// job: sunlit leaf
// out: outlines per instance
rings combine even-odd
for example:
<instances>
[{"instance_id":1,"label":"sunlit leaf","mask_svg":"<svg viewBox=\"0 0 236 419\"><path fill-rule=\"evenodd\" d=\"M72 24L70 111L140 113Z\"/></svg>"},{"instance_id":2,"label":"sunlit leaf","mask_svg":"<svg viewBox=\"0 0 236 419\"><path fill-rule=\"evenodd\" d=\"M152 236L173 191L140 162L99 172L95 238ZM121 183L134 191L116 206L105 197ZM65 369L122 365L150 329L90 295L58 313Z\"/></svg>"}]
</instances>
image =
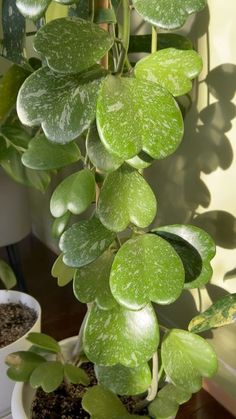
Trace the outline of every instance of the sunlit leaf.
<instances>
[{"instance_id":1,"label":"sunlit leaf","mask_svg":"<svg viewBox=\"0 0 236 419\"><path fill-rule=\"evenodd\" d=\"M51 273L54 278L57 278L57 282L58 286L64 286L71 282L75 274L76 270L75 268L72 268L64 264L63 259L63 253L61 253L53 264Z\"/></svg>"},{"instance_id":2,"label":"sunlit leaf","mask_svg":"<svg viewBox=\"0 0 236 419\"><path fill-rule=\"evenodd\" d=\"M36 20L43 16L45 12L51 1L52 0L16 0L16 4L18 8L22 15L30 19Z\"/></svg>"},{"instance_id":3,"label":"sunlit leaf","mask_svg":"<svg viewBox=\"0 0 236 419\"><path fill-rule=\"evenodd\" d=\"M56 238L59 238L66 228L70 219L71 215L72 214L68 211L62 216L57 218L53 221L52 228L52 236Z\"/></svg>"},{"instance_id":4,"label":"sunlit leaf","mask_svg":"<svg viewBox=\"0 0 236 419\"><path fill-rule=\"evenodd\" d=\"M181 388L177 387L172 384L167 384L159 391L155 399L151 403L148 407L148 410L152 418L157 419L169 419L175 416L178 410L180 404L187 402L191 397L191 393L186 391Z\"/></svg>"},{"instance_id":5,"label":"sunlit leaf","mask_svg":"<svg viewBox=\"0 0 236 419\"><path fill-rule=\"evenodd\" d=\"M60 347L58 343L55 339L50 336L43 333L32 332L27 335L27 340L28 340L35 345L39 346L41 348L48 350L52 351L50 352L58 353L61 351Z\"/></svg>"}]
</instances>

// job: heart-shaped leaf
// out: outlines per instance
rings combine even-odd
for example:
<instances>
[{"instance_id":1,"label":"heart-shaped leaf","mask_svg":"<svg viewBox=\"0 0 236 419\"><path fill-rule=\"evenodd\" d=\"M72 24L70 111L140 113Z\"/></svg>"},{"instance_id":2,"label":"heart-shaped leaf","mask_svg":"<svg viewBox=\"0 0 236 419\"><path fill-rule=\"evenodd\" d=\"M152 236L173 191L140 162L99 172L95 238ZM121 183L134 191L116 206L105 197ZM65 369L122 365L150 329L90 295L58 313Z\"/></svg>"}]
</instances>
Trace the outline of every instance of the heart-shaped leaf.
<instances>
[{"instance_id":1,"label":"heart-shaped leaf","mask_svg":"<svg viewBox=\"0 0 236 419\"><path fill-rule=\"evenodd\" d=\"M191 397L191 393L186 391L181 388L177 387L172 384L167 384L159 391L156 397L152 403L148 407L148 411L152 418L159 419L169 419L176 416L178 409L180 404L187 402Z\"/></svg>"},{"instance_id":2,"label":"heart-shaped leaf","mask_svg":"<svg viewBox=\"0 0 236 419\"><path fill-rule=\"evenodd\" d=\"M184 271L182 263L179 257L172 247L164 240L154 235L145 234L130 240L125 243L119 250L115 257L112 267L110 278L110 285L112 293L116 300L121 304L130 309L137 310L146 305L150 300L160 304L169 304L175 301L180 295L182 291L184 283Z\"/></svg>"},{"instance_id":3,"label":"heart-shaped leaf","mask_svg":"<svg viewBox=\"0 0 236 419\"><path fill-rule=\"evenodd\" d=\"M71 175L62 181L53 192L50 202L50 211L54 217L61 217L68 211L76 215L80 214L88 208L92 202L95 196L95 183L94 174L88 169L84 169Z\"/></svg>"},{"instance_id":4,"label":"heart-shaped leaf","mask_svg":"<svg viewBox=\"0 0 236 419\"><path fill-rule=\"evenodd\" d=\"M133 4L138 13L146 20L154 25L156 25L161 28L168 29L175 29L181 27L185 22L188 16L193 13L200 11L206 6L206 0L133 0Z\"/></svg>"},{"instance_id":5,"label":"heart-shaped leaf","mask_svg":"<svg viewBox=\"0 0 236 419\"><path fill-rule=\"evenodd\" d=\"M64 374L67 380L74 384L81 384L85 386L88 386L90 382L90 380L88 376L85 371L81 368L77 367L74 365L67 363L64 366Z\"/></svg>"},{"instance_id":6,"label":"heart-shaped leaf","mask_svg":"<svg viewBox=\"0 0 236 419\"><path fill-rule=\"evenodd\" d=\"M100 256L111 244L115 239L116 235L112 232L106 229L96 217L95 217L87 221L82 221L75 224L66 231L61 237L59 245L61 250L65 253L63 259L66 265L73 267L80 267L88 264L92 262Z\"/></svg>"},{"instance_id":7,"label":"heart-shaped leaf","mask_svg":"<svg viewBox=\"0 0 236 419\"><path fill-rule=\"evenodd\" d=\"M53 70L60 73L78 73L83 71L96 64L112 46L113 40L108 31L103 30L97 25L89 21L78 18L67 17L53 20L49 23L43 26L37 33L34 40L34 47L37 52L45 56L49 67Z\"/></svg>"},{"instance_id":8,"label":"heart-shaped leaf","mask_svg":"<svg viewBox=\"0 0 236 419\"><path fill-rule=\"evenodd\" d=\"M202 69L202 59L194 50L187 50L185 51L172 48L168 48L153 53L138 62L135 67L135 76L139 79L159 84L164 87L174 96L178 96L186 94L191 90L192 86L191 80L196 77Z\"/></svg>"},{"instance_id":9,"label":"heart-shaped leaf","mask_svg":"<svg viewBox=\"0 0 236 419\"><path fill-rule=\"evenodd\" d=\"M9 125L5 125L1 127L1 132L6 140L11 143L11 145L15 147L16 149L20 151L25 151L28 147L30 139L31 141L31 137L30 135L24 128L20 126Z\"/></svg>"},{"instance_id":10,"label":"heart-shaped leaf","mask_svg":"<svg viewBox=\"0 0 236 419\"><path fill-rule=\"evenodd\" d=\"M211 279L212 273L212 269L210 262L215 255L215 244L211 237L203 230L197 227L190 225L172 225L168 226L163 226L153 231L155 233L168 240L175 249L181 258L185 268L185 273L186 275L184 288L191 289L203 286ZM181 237L186 243L182 242L180 246L183 246L182 251L178 250L178 243L176 247L176 238ZM191 268L191 260L194 260L194 264ZM201 263L196 253L196 252L200 255ZM191 246L197 251L194 252Z\"/></svg>"},{"instance_id":11,"label":"heart-shaped leaf","mask_svg":"<svg viewBox=\"0 0 236 419\"><path fill-rule=\"evenodd\" d=\"M37 20L44 15L46 10L50 4L51 0L16 0L16 4L19 10L23 16L30 19Z\"/></svg>"},{"instance_id":12,"label":"heart-shaped leaf","mask_svg":"<svg viewBox=\"0 0 236 419\"><path fill-rule=\"evenodd\" d=\"M58 169L71 164L79 160L80 156L80 151L78 147L75 143L65 144L67 145L56 144L51 142L43 135L38 135L30 141L28 150L23 154L22 159L23 164L27 167L37 170L51 170Z\"/></svg>"},{"instance_id":13,"label":"heart-shaped leaf","mask_svg":"<svg viewBox=\"0 0 236 419\"><path fill-rule=\"evenodd\" d=\"M13 270L4 260L0 259L0 279L3 283L6 288L9 289L13 288L17 283L16 277L14 272Z\"/></svg>"},{"instance_id":14,"label":"heart-shaped leaf","mask_svg":"<svg viewBox=\"0 0 236 419\"><path fill-rule=\"evenodd\" d=\"M17 110L19 118L24 125L34 126L41 124L46 136L52 141L63 144L69 142L79 136L88 127L95 117L96 105L98 91L101 79L104 75L104 71L98 69L89 71L85 74L65 76L55 73L47 67L42 67L31 75L22 86L19 92L17 100Z\"/></svg>"},{"instance_id":15,"label":"heart-shaped leaf","mask_svg":"<svg viewBox=\"0 0 236 419\"><path fill-rule=\"evenodd\" d=\"M99 383L108 388L115 393L121 395L135 395L140 394L145 392L151 384L152 378L151 372L148 364L147 363L135 368L128 368L122 365L106 366L95 366L95 373Z\"/></svg>"},{"instance_id":16,"label":"heart-shaped leaf","mask_svg":"<svg viewBox=\"0 0 236 419\"><path fill-rule=\"evenodd\" d=\"M202 313L192 319L188 327L189 331L196 333L199 333L208 330L212 328L224 326L230 324L235 323L236 319L236 294L231 294L224 297L220 299L213 304L206 310Z\"/></svg>"},{"instance_id":17,"label":"heart-shaped leaf","mask_svg":"<svg viewBox=\"0 0 236 419\"><path fill-rule=\"evenodd\" d=\"M201 337L192 333L182 330L176 329L172 329L166 336L162 344L161 351L162 360L165 372L174 384L191 393L197 392L202 387L202 377L211 377L217 372L217 358L215 353L210 344Z\"/></svg>"},{"instance_id":18,"label":"heart-shaped leaf","mask_svg":"<svg viewBox=\"0 0 236 419\"><path fill-rule=\"evenodd\" d=\"M64 264L63 259L63 253L61 253L53 264L51 273L54 278L57 278L57 282L58 286L64 286L71 282L75 274L76 270L76 269L70 267Z\"/></svg>"},{"instance_id":19,"label":"heart-shaped leaf","mask_svg":"<svg viewBox=\"0 0 236 419\"><path fill-rule=\"evenodd\" d=\"M116 171L109 174L105 180L101 190L98 202L97 211L99 218L104 225L111 230L119 232L123 230L131 223L143 228L147 227L153 220L156 214L157 206L155 196L150 187L143 177L134 169L126 165L124 165Z\"/></svg>"},{"instance_id":20,"label":"heart-shaped leaf","mask_svg":"<svg viewBox=\"0 0 236 419\"><path fill-rule=\"evenodd\" d=\"M177 104L172 96L167 90L156 84L132 78L124 78L112 76L108 76L102 84L98 98L97 107L97 123L99 135L107 150L112 153L125 160L132 158L142 150L154 158L159 159L163 158L173 153L180 143L183 133L183 125L182 116Z\"/></svg>"},{"instance_id":21,"label":"heart-shaped leaf","mask_svg":"<svg viewBox=\"0 0 236 419\"><path fill-rule=\"evenodd\" d=\"M53 221L52 228L52 236L55 238L59 238L66 228L66 226L67 226L71 216L71 214L68 210L63 216L57 218Z\"/></svg>"},{"instance_id":22,"label":"heart-shaped leaf","mask_svg":"<svg viewBox=\"0 0 236 419\"><path fill-rule=\"evenodd\" d=\"M27 340L28 340L35 345L39 346L39 347L50 351L54 353L58 353L61 351L60 347L58 343L55 339L48 335L43 333L32 332L27 335Z\"/></svg>"},{"instance_id":23,"label":"heart-shaped leaf","mask_svg":"<svg viewBox=\"0 0 236 419\"><path fill-rule=\"evenodd\" d=\"M21 381L26 382L29 380L30 376L36 367L46 361L43 357L38 354L31 352L24 351L20 351L9 354L6 358L5 362L9 367L7 371L7 376L11 379L15 381Z\"/></svg>"},{"instance_id":24,"label":"heart-shaped leaf","mask_svg":"<svg viewBox=\"0 0 236 419\"><path fill-rule=\"evenodd\" d=\"M30 377L30 384L33 388L37 388L41 387L45 393L49 393L57 389L63 380L63 364L57 361L49 361L40 364L33 372Z\"/></svg>"},{"instance_id":25,"label":"heart-shaped leaf","mask_svg":"<svg viewBox=\"0 0 236 419\"><path fill-rule=\"evenodd\" d=\"M126 409L119 398L113 393L107 389L99 385L97 385L88 389L83 397L82 402L83 409L87 411L91 415L91 419L141 419L149 419L147 416L131 415Z\"/></svg>"},{"instance_id":26,"label":"heart-shaped leaf","mask_svg":"<svg viewBox=\"0 0 236 419\"><path fill-rule=\"evenodd\" d=\"M118 305L111 310L101 310L97 305L93 305L88 317L85 325L83 338L84 350L88 358L97 365L105 365L110 366L120 364L132 368L141 365L150 359L156 350L159 343L159 329L155 313L151 305L146 305L146 307L138 311L132 311Z\"/></svg>"},{"instance_id":27,"label":"heart-shaped leaf","mask_svg":"<svg viewBox=\"0 0 236 419\"><path fill-rule=\"evenodd\" d=\"M110 291L109 280L111 267L114 259L114 255L112 252L106 251L98 258L93 262L86 266L77 269L74 279L73 287L74 293L77 299L83 303L90 303L96 301L97 305L102 309L110 309L116 305L116 302Z\"/></svg>"}]
</instances>

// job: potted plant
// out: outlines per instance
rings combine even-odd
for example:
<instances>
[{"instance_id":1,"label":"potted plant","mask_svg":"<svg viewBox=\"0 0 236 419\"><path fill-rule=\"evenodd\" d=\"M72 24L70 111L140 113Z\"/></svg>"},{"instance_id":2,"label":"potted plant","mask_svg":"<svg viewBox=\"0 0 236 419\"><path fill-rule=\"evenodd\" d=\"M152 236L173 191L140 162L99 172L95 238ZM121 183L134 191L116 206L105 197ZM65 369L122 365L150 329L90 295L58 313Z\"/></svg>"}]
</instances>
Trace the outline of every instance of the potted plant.
<instances>
[{"instance_id":1,"label":"potted plant","mask_svg":"<svg viewBox=\"0 0 236 419\"><path fill-rule=\"evenodd\" d=\"M42 170L57 170L71 163L71 156L81 160L84 166L62 181L53 192L50 203L50 211L55 218L54 231L60 237L59 245L62 252L51 269L61 287L72 281L75 297L88 305L88 311L76 341L63 342L61 346L48 335L30 333L27 340L34 346L28 353L15 352L7 358L9 376L17 381L29 381L34 388L42 388L41 397L49 393L49 408L58 387L68 395L72 404L71 390L78 383L79 393L77 410L81 417L126 419L132 417L168 418L176 414L179 405L201 388L203 377L211 377L217 371L217 360L213 349L203 338L192 332L178 329L168 330L158 323L158 304L170 304L178 298L183 290L202 287L210 280L212 272L210 262L215 253L214 243L207 233L191 225L172 225L149 228L155 216L157 208L156 198L143 176L143 170L155 160L167 157L174 152L180 143L184 130L180 98L191 90L191 80L199 74L202 64L190 41L178 35L166 33L157 34L157 27L166 30L178 28L183 25L189 14L202 10L206 2L202 0L178 1L178 8L175 0L162 1L114 0L102 7L99 1L81 1L69 7L69 17L56 19L46 23L41 18L33 46L42 59L42 65L27 78L20 89L17 100L17 113L23 125L40 127L21 159L27 168ZM152 36L130 36L130 14L133 9L152 25ZM44 15L49 2L38 2L33 9L28 0L17 0L18 7L26 17L38 20ZM92 218L76 222L68 228L70 217L82 214L92 204L95 208ZM150 52L136 63L130 63L128 52ZM23 404L16 413L14 400L14 419L22 419L30 415ZM16 389L27 393L27 386L17 385ZM85 142L86 155L79 151ZM198 332L196 321L193 329ZM157 304L156 313L152 303Z\"/></svg>"}]
</instances>

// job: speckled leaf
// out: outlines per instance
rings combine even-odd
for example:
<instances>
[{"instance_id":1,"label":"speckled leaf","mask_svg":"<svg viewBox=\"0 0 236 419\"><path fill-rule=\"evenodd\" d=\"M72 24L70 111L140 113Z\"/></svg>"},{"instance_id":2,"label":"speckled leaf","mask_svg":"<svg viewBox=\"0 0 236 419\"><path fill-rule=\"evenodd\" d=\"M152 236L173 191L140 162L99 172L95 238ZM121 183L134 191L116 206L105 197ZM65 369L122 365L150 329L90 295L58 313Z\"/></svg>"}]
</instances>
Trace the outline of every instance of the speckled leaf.
<instances>
[{"instance_id":1,"label":"speckled leaf","mask_svg":"<svg viewBox=\"0 0 236 419\"><path fill-rule=\"evenodd\" d=\"M89 19L91 16L91 9L90 11L91 3L87 1L89 0L77 0L76 3L72 4L69 8L69 16L73 16L83 18L81 19L89 20Z\"/></svg>"},{"instance_id":2,"label":"speckled leaf","mask_svg":"<svg viewBox=\"0 0 236 419\"><path fill-rule=\"evenodd\" d=\"M76 269L70 267L64 264L63 259L63 253L61 253L53 264L51 272L52 276L57 279L58 286L64 286L68 284L73 278L75 274L76 270Z\"/></svg>"},{"instance_id":3,"label":"speckled leaf","mask_svg":"<svg viewBox=\"0 0 236 419\"><path fill-rule=\"evenodd\" d=\"M12 145L18 150L21 151L25 151L28 147L30 139L31 141L31 136L22 126L12 125L5 125L1 127L1 132L7 141Z\"/></svg>"},{"instance_id":4,"label":"speckled leaf","mask_svg":"<svg viewBox=\"0 0 236 419\"><path fill-rule=\"evenodd\" d=\"M77 145L73 143L63 145L50 142L44 135L38 135L31 140L29 144L28 150L23 154L22 159L23 164L27 167L38 170L52 170L61 168L69 165L79 160L80 156L80 151Z\"/></svg>"},{"instance_id":5,"label":"speckled leaf","mask_svg":"<svg viewBox=\"0 0 236 419\"><path fill-rule=\"evenodd\" d=\"M156 214L157 208L155 195L146 181L136 170L126 165L124 165L116 171L109 174L105 180L101 190L98 202L97 211L99 218L104 225L111 230L118 232L123 230L131 223L132 223L139 227L145 228L152 222Z\"/></svg>"},{"instance_id":6,"label":"speckled leaf","mask_svg":"<svg viewBox=\"0 0 236 419\"><path fill-rule=\"evenodd\" d=\"M68 210L63 216L56 218L53 222L51 232L52 230L52 236L55 238L59 238L65 230L69 222L71 215L71 214Z\"/></svg>"},{"instance_id":7,"label":"speckled leaf","mask_svg":"<svg viewBox=\"0 0 236 419\"><path fill-rule=\"evenodd\" d=\"M122 365L107 366L103 366L95 365L95 373L99 383L108 388L115 393L121 395L135 395L140 394L145 392L151 384L152 378L151 372L148 364L147 363L135 368L129 368Z\"/></svg>"},{"instance_id":8,"label":"speckled leaf","mask_svg":"<svg viewBox=\"0 0 236 419\"><path fill-rule=\"evenodd\" d=\"M133 0L133 4L138 13L146 20L154 25L156 25L161 28L168 29L173 29L181 27L185 22L188 16L193 13L197 12L203 9L206 5L206 0Z\"/></svg>"},{"instance_id":9,"label":"speckled leaf","mask_svg":"<svg viewBox=\"0 0 236 419\"><path fill-rule=\"evenodd\" d=\"M142 150L154 158L161 159L173 153L180 143L183 133L183 125L182 116L177 104L174 99L167 90L156 84L132 78L124 78L112 76L108 76L101 86L97 104L97 123L99 135L107 150L112 153L125 160L132 158Z\"/></svg>"},{"instance_id":10,"label":"speckled leaf","mask_svg":"<svg viewBox=\"0 0 236 419\"><path fill-rule=\"evenodd\" d=\"M45 393L49 393L53 391L59 387L63 380L63 366L61 362L55 361L49 361L41 364L34 370L30 377L30 384L33 388L37 388L41 387Z\"/></svg>"},{"instance_id":11,"label":"speckled leaf","mask_svg":"<svg viewBox=\"0 0 236 419\"><path fill-rule=\"evenodd\" d=\"M5 361L9 367L7 371L7 376L11 379L15 381L21 381L25 382L29 380L30 376L35 368L42 363L46 361L44 358L38 354L30 352L24 351L18 351L20 352L15 352L8 355Z\"/></svg>"},{"instance_id":12,"label":"speckled leaf","mask_svg":"<svg viewBox=\"0 0 236 419\"><path fill-rule=\"evenodd\" d=\"M51 1L52 0L16 0L16 4L19 10L23 16L30 19L37 20L44 15Z\"/></svg>"},{"instance_id":13,"label":"speckled leaf","mask_svg":"<svg viewBox=\"0 0 236 419\"><path fill-rule=\"evenodd\" d=\"M28 334L26 339L28 340L35 345L39 346L39 347L50 351L54 353L58 353L61 351L60 347L58 343L55 339L48 335L43 333L32 332Z\"/></svg>"},{"instance_id":14,"label":"speckled leaf","mask_svg":"<svg viewBox=\"0 0 236 419\"><path fill-rule=\"evenodd\" d=\"M75 224L62 234L59 245L64 254L63 260L68 266L75 267L79 267L87 265L99 257L111 244L115 239L116 235L112 232L106 229L96 217L95 217L87 221L82 221Z\"/></svg>"},{"instance_id":15,"label":"speckled leaf","mask_svg":"<svg viewBox=\"0 0 236 419\"><path fill-rule=\"evenodd\" d=\"M180 404L187 402L191 397L191 393L186 391L181 388L177 387L172 384L167 384L159 391L156 397L152 403L148 407L148 411L152 418L157 419L169 419L175 416L178 410Z\"/></svg>"},{"instance_id":16,"label":"speckled leaf","mask_svg":"<svg viewBox=\"0 0 236 419\"><path fill-rule=\"evenodd\" d=\"M115 257L112 267L110 279L110 286L113 295L118 302L128 308L135 310L139 309L150 301L153 301L160 304L169 304L175 301L180 295L182 291L184 283L184 271L182 263L179 257L172 247L163 239L154 235L145 234L126 242L119 250Z\"/></svg>"},{"instance_id":17,"label":"speckled leaf","mask_svg":"<svg viewBox=\"0 0 236 419\"><path fill-rule=\"evenodd\" d=\"M93 200L95 196L95 183L94 174L88 169L83 169L78 172L74 173L62 181L53 192L50 202L50 211L54 217L60 217L69 211L73 214L77 215L83 212L89 207Z\"/></svg>"},{"instance_id":18,"label":"speckled leaf","mask_svg":"<svg viewBox=\"0 0 236 419\"><path fill-rule=\"evenodd\" d=\"M10 289L14 287L17 283L16 277L14 272L13 270L4 260L0 259L0 282L1 280L6 288L6 289Z\"/></svg>"},{"instance_id":19,"label":"speckled leaf","mask_svg":"<svg viewBox=\"0 0 236 419\"><path fill-rule=\"evenodd\" d=\"M167 375L174 384L191 393L197 392L202 387L202 377L212 377L217 371L217 358L215 353L210 344L201 337L192 333L178 329L173 329L165 336L161 349L161 355L164 368Z\"/></svg>"},{"instance_id":20,"label":"speckled leaf","mask_svg":"<svg viewBox=\"0 0 236 419\"><path fill-rule=\"evenodd\" d=\"M103 30L97 25L91 22L78 18L67 17L53 20L38 31L34 41L34 46L37 52L45 56L49 67L53 70L60 73L78 73L83 71L96 64L112 46L113 40L108 31Z\"/></svg>"},{"instance_id":21,"label":"speckled leaf","mask_svg":"<svg viewBox=\"0 0 236 419\"><path fill-rule=\"evenodd\" d=\"M74 280L73 287L74 293L77 299L83 303L90 303L96 301L97 305L102 309L110 309L116 305L116 302L110 291L109 280L111 267L114 259L114 255L112 252L106 251L98 258L93 262L86 266L77 269Z\"/></svg>"},{"instance_id":22,"label":"speckled leaf","mask_svg":"<svg viewBox=\"0 0 236 419\"><path fill-rule=\"evenodd\" d=\"M26 61L24 57L23 52L25 40L25 20L24 18L17 8L15 0L2 0L2 20L3 42L3 56L9 60L15 63L21 64L25 64Z\"/></svg>"},{"instance_id":23,"label":"speckled leaf","mask_svg":"<svg viewBox=\"0 0 236 419\"><path fill-rule=\"evenodd\" d=\"M156 350L159 343L159 330L155 312L150 304L141 310L137 311L132 311L118 305L113 309L108 311L100 309L97 305L93 305L86 321L83 338L84 350L88 358L97 365L105 365L110 366L120 364L131 368L136 367L148 361Z\"/></svg>"},{"instance_id":24,"label":"speckled leaf","mask_svg":"<svg viewBox=\"0 0 236 419\"><path fill-rule=\"evenodd\" d=\"M91 415L91 419L130 419L149 419L147 416L131 415L126 409L119 398L115 394L101 386L97 385L92 387L87 390L83 397L82 402L83 409Z\"/></svg>"},{"instance_id":25,"label":"speckled leaf","mask_svg":"<svg viewBox=\"0 0 236 419\"><path fill-rule=\"evenodd\" d=\"M188 327L189 331L196 333L198 333L217 327L221 327L226 325L231 324L236 322L236 294L232 294L224 297L220 299L214 303L206 310L202 313L192 319Z\"/></svg>"},{"instance_id":26,"label":"speckled leaf","mask_svg":"<svg viewBox=\"0 0 236 419\"><path fill-rule=\"evenodd\" d=\"M138 62L135 67L135 75L138 79L145 80L158 84L165 88L174 96L179 96L188 93L192 88L192 84L191 80L196 77L202 69L202 59L194 50L188 50L184 51L172 48L168 48L153 53L146 57L145 57Z\"/></svg>"},{"instance_id":27,"label":"speckled leaf","mask_svg":"<svg viewBox=\"0 0 236 419\"><path fill-rule=\"evenodd\" d=\"M74 384L81 384L85 386L88 386L90 382L89 376L87 374L82 368L77 367L74 365L67 363L64 366L64 374L67 380Z\"/></svg>"},{"instance_id":28,"label":"speckled leaf","mask_svg":"<svg viewBox=\"0 0 236 419\"><path fill-rule=\"evenodd\" d=\"M98 91L101 79L104 75L104 71L96 69L83 74L66 76L54 73L48 67L43 67L36 71L28 78L20 89L17 101L17 109L18 115L22 123L26 125L33 126L41 124L45 134L50 140L59 143L66 143L76 138L88 127L95 117L96 104Z\"/></svg>"},{"instance_id":29,"label":"speckled leaf","mask_svg":"<svg viewBox=\"0 0 236 419\"><path fill-rule=\"evenodd\" d=\"M89 134L86 141L86 148L89 158L95 167L99 170L105 172L111 172L119 168L123 162L123 160L116 156L108 152L101 141L98 134L96 126L95 125L90 128Z\"/></svg>"},{"instance_id":30,"label":"speckled leaf","mask_svg":"<svg viewBox=\"0 0 236 419\"><path fill-rule=\"evenodd\" d=\"M178 236L191 245L199 254L201 259L201 263L199 263L199 259L193 253L190 248L186 244L186 253L179 254L182 259L185 267L185 271L188 275L185 280L184 288L191 289L203 286L211 279L212 273L212 269L210 262L215 254L215 244L210 236L203 230L197 227L190 225L171 225L169 226L163 226L153 231L165 238L173 244L173 240ZM195 262L195 266L196 267L192 266L192 272L188 272L188 269L186 267L188 264L188 257L192 258L194 256ZM174 245L174 247L177 252L177 248Z\"/></svg>"}]
</instances>

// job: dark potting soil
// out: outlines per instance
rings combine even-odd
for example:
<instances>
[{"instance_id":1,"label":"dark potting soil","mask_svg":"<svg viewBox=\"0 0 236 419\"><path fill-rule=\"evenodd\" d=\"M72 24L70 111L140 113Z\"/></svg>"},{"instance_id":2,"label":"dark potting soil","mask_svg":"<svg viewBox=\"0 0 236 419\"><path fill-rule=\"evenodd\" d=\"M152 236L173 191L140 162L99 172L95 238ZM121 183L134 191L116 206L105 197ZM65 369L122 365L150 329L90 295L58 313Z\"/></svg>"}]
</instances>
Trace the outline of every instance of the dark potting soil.
<instances>
[{"instance_id":1,"label":"dark potting soil","mask_svg":"<svg viewBox=\"0 0 236 419\"><path fill-rule=\"evenodd\" d=\"M29 331L35 322L37 318L37 313L32 309L27 306L20 303L8 303L4 304L0 304L0 348L7 346L21 337Z\"/></svg>"}]
</instances>

